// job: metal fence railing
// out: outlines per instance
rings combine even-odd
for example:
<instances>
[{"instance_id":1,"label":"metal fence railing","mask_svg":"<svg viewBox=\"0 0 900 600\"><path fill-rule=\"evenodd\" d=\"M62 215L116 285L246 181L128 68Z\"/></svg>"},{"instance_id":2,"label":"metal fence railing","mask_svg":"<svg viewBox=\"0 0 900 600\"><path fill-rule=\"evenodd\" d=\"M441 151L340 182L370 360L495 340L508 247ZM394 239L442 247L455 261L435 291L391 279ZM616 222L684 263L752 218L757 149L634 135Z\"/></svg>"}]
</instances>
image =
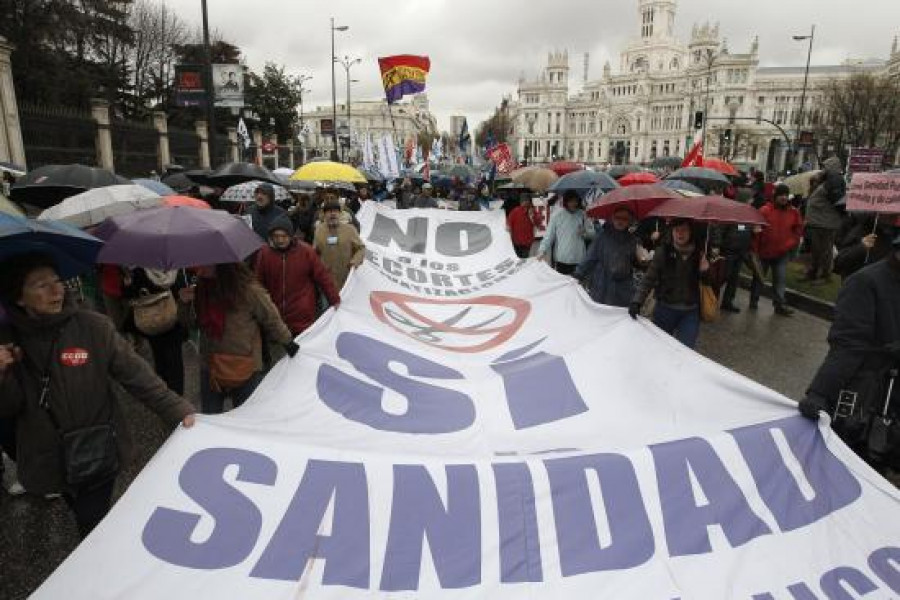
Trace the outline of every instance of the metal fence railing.
<instances>
[{"instance_id":1,"label":"metal fence railing","mask_svg":"<svg viewBox=\"0 0 900 600\"><path fill-rule=\"evenodd\" d=\"M20 104L19 109L20 121L27 163L30 169L50 164L82 164L92 166L97 165L96 138L97 128L96 123L88 113L65 107L49 107L24 104Z\"/></svg>"},{"instance_id":2,"label":"metal fence railing","mask_svg":"<svg viewBox=\"0 0 900 600\"><path fill-rule=\"evenodd\" d=\"M161 168L158 155L158 131L149 123L118 120L113 120L110 126L115 167L118 174L131 178L142 177L147 177L151 171L157 171Z\"/></svg>"}]
</instances>

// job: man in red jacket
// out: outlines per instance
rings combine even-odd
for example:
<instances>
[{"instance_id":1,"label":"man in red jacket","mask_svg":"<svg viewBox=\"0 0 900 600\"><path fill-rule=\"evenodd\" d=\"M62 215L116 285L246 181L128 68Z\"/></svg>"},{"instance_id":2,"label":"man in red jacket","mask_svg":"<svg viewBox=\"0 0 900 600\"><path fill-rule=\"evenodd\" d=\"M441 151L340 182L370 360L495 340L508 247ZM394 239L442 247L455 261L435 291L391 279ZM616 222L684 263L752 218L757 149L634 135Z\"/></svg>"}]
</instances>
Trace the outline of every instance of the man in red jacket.
<instances>
[{"instance_id":1,"label":"man in red jacket","mask_svg":"<svg viewBox=\"0 0 900 600\"><path fill-rule=\"evenodd\" d=\"M534 221L534 210L530 196L523 194L520 198L520 204L511 211L507 219L507 224L515 251L519 258L528 258L530 250L535 238L534 233L535 222Z\"/></svg>"},{"instance_id":2,"label":"man in red jacket","mask_svg":"<svg viewBox=\"0 0 900 600\"><path fill-rule=\"evenodd\" d=\"M293 237L294 230L290 220L283 216L274 220L268 231L269 245L261 249L257 257L255 270L258 280L269 293L283 320L294 336L303 332L315 321L317 310L317 287L324 295L330 305L337 306L341 301L332 278L312 246Z\"/></svg>"},{"instance_id":3,"label":"man in red jacket","mask_svg":"<svg viewBox=\"0 0 900 600\"><path fill-rule=\"evenodd\" d=\"M803 230L803 220L799 211L791 205L789 200L790 190L785 184L778 184L775 189L773 201L760 208L760 214L766 219L768 226L756 232L753 242L753 248L760 260L763 273L755 273L751 287L750 310L756 310L763 285L762 276L767 270L772 270L773 302L775 313L781 316L789 316L794 313L786 304L785 296L786 284L786 268L791 252L799 246Z\"/></svg>"}]
</instances>

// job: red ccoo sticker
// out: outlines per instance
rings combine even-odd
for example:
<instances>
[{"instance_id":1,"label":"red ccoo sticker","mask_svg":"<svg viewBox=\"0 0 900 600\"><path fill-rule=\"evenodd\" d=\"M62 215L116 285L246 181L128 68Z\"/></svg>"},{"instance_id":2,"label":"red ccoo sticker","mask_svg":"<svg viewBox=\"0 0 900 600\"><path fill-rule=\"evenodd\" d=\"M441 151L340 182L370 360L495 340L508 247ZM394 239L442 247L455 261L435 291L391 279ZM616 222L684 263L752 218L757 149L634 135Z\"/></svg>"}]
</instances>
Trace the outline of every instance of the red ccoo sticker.
<instances>
[{"instance_id":1,"label":"red ccoo sticker","mask_svg":"<svg viewBox=\"0 0 900 600\"><path fill-rule=\"evenodd\" d=\"M89 354L87 350L77 347L64 348L60 355L60 361L63 366L70 367L78 367L86 364L89 359Z\"/></svg>"}]
</instances>

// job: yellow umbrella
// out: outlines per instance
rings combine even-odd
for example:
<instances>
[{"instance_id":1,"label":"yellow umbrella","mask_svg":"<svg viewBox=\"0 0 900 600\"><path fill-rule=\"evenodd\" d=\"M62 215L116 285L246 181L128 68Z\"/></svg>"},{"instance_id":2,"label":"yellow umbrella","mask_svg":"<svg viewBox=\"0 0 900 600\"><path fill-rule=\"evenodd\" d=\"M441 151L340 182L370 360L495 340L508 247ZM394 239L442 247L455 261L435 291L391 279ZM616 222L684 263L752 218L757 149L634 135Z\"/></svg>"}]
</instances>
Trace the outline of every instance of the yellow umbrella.
<instances>
[{"instance_id":1,"label":"yellow umbrella","mask_svg":"<svg viewBox=\"0 0 900 600\"><path fill-rule=\"evenodd\" d=\"M290 178L291 180L308 181L334 182L367 183L366 178L355 168L349 165L330 161L319 161L309 163L295 171Z\"/></svg>"}]
</instances>

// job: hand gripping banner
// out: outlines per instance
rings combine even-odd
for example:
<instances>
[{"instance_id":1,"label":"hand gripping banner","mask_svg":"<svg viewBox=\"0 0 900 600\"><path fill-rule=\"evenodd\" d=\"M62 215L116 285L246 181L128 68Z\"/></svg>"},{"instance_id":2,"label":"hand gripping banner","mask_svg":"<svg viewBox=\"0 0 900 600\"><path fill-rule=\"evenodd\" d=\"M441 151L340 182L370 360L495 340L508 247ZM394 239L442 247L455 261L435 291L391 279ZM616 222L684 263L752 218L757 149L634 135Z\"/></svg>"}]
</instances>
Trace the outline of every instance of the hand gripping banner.
<instances>
[{"instance_id":1,"label":"hand gripping banner","mask_svg":"<svg viewBox=\"0 0 900 600\"><path fill-rule=\"evenodd\" d=\"M797 600L900 597L900 528L898 492L855 457L827 428L798 417L793 402L690 351L645 321L632 321L623 310L594 304L577 284L540 263L515 258L500 211L386 210L368 203L359 215L368 258L346 283L340 308L330 311L298 339L301 353L276 365L246 405L224 415L200 417L195 428L174 433L101 524L33 596L39 599L196 599L554 598Z\"/></svg>"}]
</instances>

